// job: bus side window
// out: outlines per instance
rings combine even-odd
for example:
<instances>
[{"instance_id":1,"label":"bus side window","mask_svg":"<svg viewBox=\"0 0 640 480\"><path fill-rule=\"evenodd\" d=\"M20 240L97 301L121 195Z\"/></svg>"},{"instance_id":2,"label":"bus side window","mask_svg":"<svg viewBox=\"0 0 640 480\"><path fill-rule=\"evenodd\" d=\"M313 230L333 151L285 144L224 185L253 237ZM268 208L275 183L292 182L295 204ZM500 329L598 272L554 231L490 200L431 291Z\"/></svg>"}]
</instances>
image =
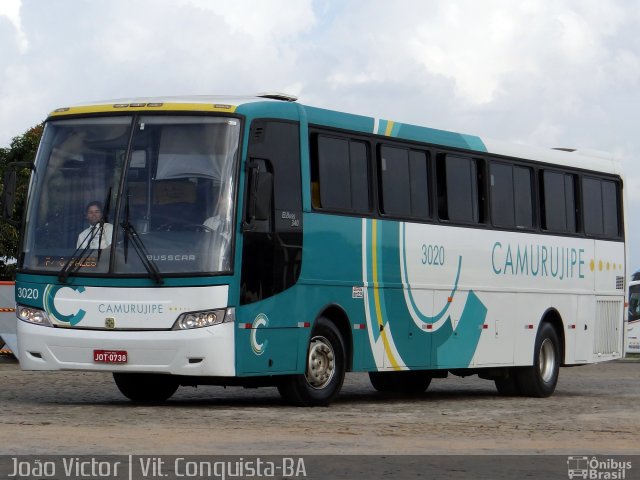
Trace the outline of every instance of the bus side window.
<instances>
[{"instance_id":1,"label":"bus side window","mask_svg":"<svg viewBox=\"0 0 640 480\"><path fill-rule=\"evenodd\" d=\"M542 173L542 183L541 181L543 205L542 211L543 217L543 229L560 233L575 233L577 230L576 213L575 190L575 175L567 173L545 170Z\"/></svg>"},{"instance_id":2,"label":"bus side window","mask_svg":"<svg viewBox=\"0 0 640 480\"><path fill-rule=\"evenodd\" d=\"M314 208L337 212L354 213L369 213L371 209L369 158L369 145L365 142L345 137L321 134L316 134L313 139L314 149L312 159L312 183L318 183L318 198L314 200Z\"/></svg>"},{"instance_id":3,"label":"bus side window","mask_svg":"<svg viewBox=\"0 0 640 480\"><path fill-rule=\"evenodd\" d=\"M378 169L381 187L380 196L381 211L384 215L422 219L428 218L430 214L429 196L428 159L428 152L413 150L403 147L380 145L378 157Z\"/></svg>"},{"instance_id":4,"label":"bus side window","mask_svg":"<svg viewBox=\"0 0 640 480\"><path fill-rule=\"evenodd\" d=\"M524 229L533 229L532 173L530 168L501 163L493 161L490 166L490 200L492 221L494 226Z\"/></svg>"},{"instance_id":5,"label":"bus side window","mask_svg":"<svg viewBox=\"0 0 640 480\"><path fill-rule=\"evenodd\" d=\"M620 237L619 221L618 192L618 186L614 181L587 177L582 177L582 202L583 222L585 233L590 236L611 238L616 239Z\"/></svg>"},{"instance_id":6,"label":"bus side window","mask_svg":"<svg viewBox=\"0 0 640 480\"><path fill-rule=\"evenodd\" d=\"M480 223L484 221L484 197L481 186L482 170L482 162L477 159L448 154L439 154L436 162L437 174L438 214L441 219L453 222L467 223Z\"/></svg>"}]
</instances>

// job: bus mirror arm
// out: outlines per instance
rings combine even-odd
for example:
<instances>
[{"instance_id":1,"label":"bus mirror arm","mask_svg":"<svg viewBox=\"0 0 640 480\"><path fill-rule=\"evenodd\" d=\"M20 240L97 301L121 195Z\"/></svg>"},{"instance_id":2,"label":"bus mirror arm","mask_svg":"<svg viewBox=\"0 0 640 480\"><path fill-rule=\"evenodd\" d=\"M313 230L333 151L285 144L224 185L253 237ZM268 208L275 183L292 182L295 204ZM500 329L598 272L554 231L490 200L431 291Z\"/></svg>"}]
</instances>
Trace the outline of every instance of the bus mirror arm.
<instances>
[{"instance_id":1,"label":"bus mirror arm","mask_svg":"<svg viewBox=\"0 0 640 480\"><path fill-rule=\"evenodd\" d=\"M272 202L273 184L273 175L269 172L260 170L258 162L254 162L247 167L249 174L249 178L247 196L247 212L246 219L243 223L243 232L262 233L271 233Z\"/></svg>"}]
</instances>

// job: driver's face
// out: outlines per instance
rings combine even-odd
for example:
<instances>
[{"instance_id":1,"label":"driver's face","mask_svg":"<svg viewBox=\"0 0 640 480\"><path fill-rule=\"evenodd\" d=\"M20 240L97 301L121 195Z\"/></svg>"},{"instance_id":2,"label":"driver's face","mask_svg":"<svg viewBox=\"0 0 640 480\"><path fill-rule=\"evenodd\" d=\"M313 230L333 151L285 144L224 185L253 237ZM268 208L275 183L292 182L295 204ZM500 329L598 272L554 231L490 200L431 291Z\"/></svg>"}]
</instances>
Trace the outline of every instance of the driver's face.
<instances>
[{"instance_id":1,"label":"driver's face","mask_svg":"<svg viewBox=\"0 0 640 480\"><path fill-rule=\"evenodd\" d=\"M91 206L87 211L86 217L89 222L92 226L96 224L100 221L102 216L102 212L100 208L96 206Z\"/></svg>"}]
</instances>

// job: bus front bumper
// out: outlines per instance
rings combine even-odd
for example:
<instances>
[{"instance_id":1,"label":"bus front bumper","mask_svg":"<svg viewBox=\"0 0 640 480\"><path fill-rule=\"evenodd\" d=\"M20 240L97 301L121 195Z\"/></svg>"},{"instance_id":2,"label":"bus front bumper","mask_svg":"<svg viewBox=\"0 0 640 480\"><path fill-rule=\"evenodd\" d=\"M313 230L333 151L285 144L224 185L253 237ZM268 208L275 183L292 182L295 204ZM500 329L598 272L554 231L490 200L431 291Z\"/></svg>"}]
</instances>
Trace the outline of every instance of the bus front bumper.
<instances>
[{"instance_id":1,"label":"bus front bumper","mask_svg":"<svg viewBox=\"0 0 640 480\"><path fill-rule=\"evenodd\" d=\"M174 331L120 331L90 330L46 327L18 321L18 345L21 368L25 370L86 370L99 371L164 373L177 375L230 377L235 375L234 326L233 322L198 329ZM127 361L123 363L105 363L93 361L95 350L122 352L126 352Z\"/></svg>"}]
</instances>

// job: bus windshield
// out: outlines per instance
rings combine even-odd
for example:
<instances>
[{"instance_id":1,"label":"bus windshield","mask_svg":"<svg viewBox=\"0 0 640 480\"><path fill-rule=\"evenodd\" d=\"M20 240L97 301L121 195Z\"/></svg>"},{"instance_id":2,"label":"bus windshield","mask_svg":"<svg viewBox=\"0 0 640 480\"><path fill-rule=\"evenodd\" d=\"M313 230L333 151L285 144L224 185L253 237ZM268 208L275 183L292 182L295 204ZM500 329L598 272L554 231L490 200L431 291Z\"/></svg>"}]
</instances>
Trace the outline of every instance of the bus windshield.
<instances>
[{"instance_id":1,"label":"bus windshield","mask_svg":"<svg viewBox=\"0 0 640 480\"><path fill-rule=\"evenodd\" d=\"M239 119L201 116L149 116L117 116L55 120L47 123L33 174L20 267L24 271L37 271L58 274L64 280L68 275L87 274L161 277L166 274L228 273L231 269L231 247L240 124Z\"/></svg>"}]
</instances>

